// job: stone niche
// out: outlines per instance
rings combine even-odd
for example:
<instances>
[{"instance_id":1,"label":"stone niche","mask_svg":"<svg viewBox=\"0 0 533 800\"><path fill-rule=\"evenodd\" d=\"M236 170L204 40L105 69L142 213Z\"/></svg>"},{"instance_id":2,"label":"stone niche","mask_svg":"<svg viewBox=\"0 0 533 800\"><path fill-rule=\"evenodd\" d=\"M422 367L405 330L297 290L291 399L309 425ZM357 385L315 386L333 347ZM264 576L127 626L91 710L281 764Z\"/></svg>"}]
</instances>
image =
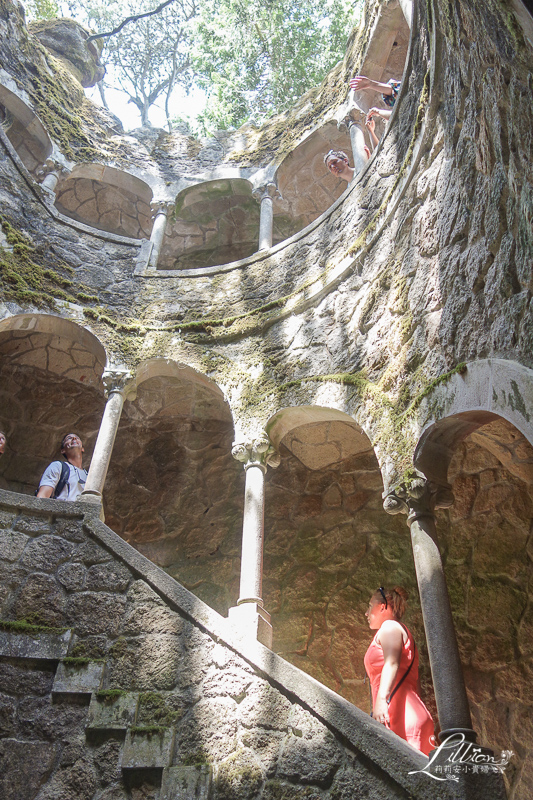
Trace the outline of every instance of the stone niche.
<instances>
[{"instance_id":1,"label":"stone niche","mask_svg":"<svg viewBox=\"0 0 533 800\"><path fill-rule=\"evenodd\" d=\"M175 207L169 217L158 263L158 269L190 269L220 265L246 258L258 251L260 206L252 194L252 187L248 180L240 179L221 179L196 185L180 193L176 199ZM275 200L273 243L281 242L300 228L290 214L281 209Z\"/></svg>"},{"instance_id":2,"label":"stone niche","mask_svg":"<svg viewBox=\"0 0 533 800\"><path fill-rule=\"evenodd\" d=\"M68 176L59 182L56 192L56 207L62 214L92 227L122 236L136 239L149 238L152 226L150 205L152 198L152 190L141 180L130 174L114 168L96 164L84 164L75 167Z\"/></svg>"},{"instance_id":3,"label":"stone niche","mask_svg":"<svg viewBox=\"0 0 533 800\"><path fill-rule=\"evenodd\" d=\"M52 152L52 144L49 136L38 117L24 101L5 86L0 83L0 122L8 138L27 170L34 176Z\"/></svg>"}]
</instances>

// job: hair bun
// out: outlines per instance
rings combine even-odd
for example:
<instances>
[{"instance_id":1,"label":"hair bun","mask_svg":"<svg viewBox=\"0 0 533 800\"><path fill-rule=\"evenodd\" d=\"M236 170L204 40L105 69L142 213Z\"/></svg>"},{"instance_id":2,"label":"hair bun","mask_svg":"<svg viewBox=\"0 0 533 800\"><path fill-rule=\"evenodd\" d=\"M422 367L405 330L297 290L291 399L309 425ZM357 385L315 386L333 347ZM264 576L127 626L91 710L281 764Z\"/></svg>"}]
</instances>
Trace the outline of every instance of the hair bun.
<instances>
[{"instance_id":1,"label":"hair bun","mask_svg":"<svg viewBox=\"0 0 533 800\"><path fill-rule=\"evenodd\" d=\"M407 601L409 597L409 594L406 589L400 586L396 586L391 590L393 591L401 597L405 601Z\"/></svg>"}]
</instances>

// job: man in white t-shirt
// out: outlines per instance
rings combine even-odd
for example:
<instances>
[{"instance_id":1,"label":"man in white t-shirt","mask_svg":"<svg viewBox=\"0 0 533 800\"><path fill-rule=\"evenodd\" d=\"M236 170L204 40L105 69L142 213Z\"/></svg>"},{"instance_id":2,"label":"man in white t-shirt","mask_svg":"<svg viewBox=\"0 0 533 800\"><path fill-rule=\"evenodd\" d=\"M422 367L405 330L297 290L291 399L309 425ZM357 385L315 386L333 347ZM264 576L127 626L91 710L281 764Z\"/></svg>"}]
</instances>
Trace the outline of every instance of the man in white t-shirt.
<instances>
[{"instance_id":1,"label":"man in white t-shirt","mask_svg":"<svg viewBox=\"0 0 533 800\"><path fill-rule=\"evenodd\" d=\"M87 471L82 468L82 455L84 451L81 439L75 434L71 433L65 435L61 443L61 452L66 462L54 461L47 467L41 478L37 494L38 498L54 498L70 501L76 501L84 488L87 477ZM62 473L66 479L62 487ZM68 466L68 471L62 467L64 463ZM56 492L59 487L60 491Z\"/></svg>"}]
</instances>

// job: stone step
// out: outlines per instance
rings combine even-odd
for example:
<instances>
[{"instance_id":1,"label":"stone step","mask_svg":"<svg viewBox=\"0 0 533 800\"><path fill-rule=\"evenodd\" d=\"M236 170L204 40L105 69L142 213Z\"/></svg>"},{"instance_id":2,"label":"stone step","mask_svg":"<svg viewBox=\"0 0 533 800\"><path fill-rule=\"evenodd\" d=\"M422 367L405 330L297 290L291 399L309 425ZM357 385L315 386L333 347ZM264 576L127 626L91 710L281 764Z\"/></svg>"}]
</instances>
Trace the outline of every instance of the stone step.
<instances>
[{"instance_id":1,"label":"stone step","mask_svg":"<svg viewBox=\"0 0 533 800\"><path fill-rule=\"evenodd\" d=\"M6 630L0 630L0 657L8 658L31 659L58 661L66 656L72 635L73 630L69 629L61 633L50 633L46 632L30 633Z\"/></svg>"},{"instance_id":2,"label":"stone step","mask_svg":"<svg viewBox=\"0 0 533 800\"><path fill-rule=\"evenodd\" d=\"M104 669L104 661L90 661L85 664L74 664L62 661L59 664L56 672L52 689L52 695L63 694L90 695L99 691L101 685Z\"/></svg>"},{"instance_id":3,"label":"stone step","mask_svg":"<svg viewBox=\"0 0 533 800\"><path fill-rule=\"evenodd\" d=\"M113 694L111 690L100 692L92 695L88 712L88 722L86 726L86 731L94 731L98 730L110 732L124 732L134 724L139 695L137 692L123 692L119 694Z\"/></svg>"}]
</instances>

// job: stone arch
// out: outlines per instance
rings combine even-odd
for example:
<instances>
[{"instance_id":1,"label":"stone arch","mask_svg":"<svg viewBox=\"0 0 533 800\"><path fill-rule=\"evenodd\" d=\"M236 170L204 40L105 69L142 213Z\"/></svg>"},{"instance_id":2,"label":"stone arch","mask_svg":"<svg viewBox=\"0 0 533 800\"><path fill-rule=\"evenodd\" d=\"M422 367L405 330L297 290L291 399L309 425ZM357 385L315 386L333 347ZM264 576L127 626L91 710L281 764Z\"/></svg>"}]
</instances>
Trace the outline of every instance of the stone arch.
<instances>
[{"instance_id":1,"label":"stone arch","mask_svg":"<svg viewBox=\"0 0 533 800\"><path fill-rule=\"evenodd\" d=\"M57 187L55 205L62 214L97 229L134 239L149 238L152 226L150 205L153 195L152 189L141 179L127 172L111 167L95 163L76 165L69 174L60 181Z\"/></svg>"},{"instance_id":2,"label":"stone arch","mask_svg":"<svg viewBox=\"0 0 533 800\"><path fill-rule=\"evenodd\" d=\"M368 436L352 417L337 409L310 405L280 409L267 421L266 430L282 456L279 469L267 471L265 491L265 523L263 597L266 610L272 615L273 649L289 661L334 689L366 712L370 711L368 688L364 681L363 657L371 639L364 614L370 596L381 585L403 585L414 594L409 621L422 648L424 640L408 531L405 520L385 514L382 501L383 481L379 464ZM430 693L429 667L421 675Z\"/></svg>"},{"instance_id":3,"label":"stone arch","mask_svg":"<svg viewBox=\"0 0 533 800\"><path fill-rule=\"evenodd\" d=\"M10 142L28 171L34 175L38 169L52 153L52 143L48 134L39 118L26 102L2 83L0 83L0 121Z\"/></svg>"},{"instance_id":4,"label":"stone arch","mask_svg":"<svg viewBox=\"0 0 533 800\"><path fill-rule=\"evenodd\" d=\"M530 585L532 564L531 541L531 521L533 517L533 446L517 427L499 414L473 411L457 415L443 431L446 435L444 457L448 463L446 478L453 491L454 502L447 512L440 512L437 522L440 542L474 728L482 741L492 748L514 747L516 742L523 740L524 723L531 715L528 665L531 659L533 630L533 595Z\"/></svg>"},{"instance_id":5,"label":"stone arch","mask_svg":"<svg viewBox=\"0 0 533 800\"><path fill-rule=\"evenodd\" d=\"M339 131L336 122L332 121L315 130L302 142L286 156L276 171L276 180L282 198L274 201L275 220L276 214L284 214L291 222L291 235L306 227L328 209L332 204L346 189L347 184L332 174L324 164L324 155L331 149L345 151L352 162L350 137L347 132Z\"/></svg>"},{"instance_id":6,"label":"stone arch","mask_svg":"<svg viewBox=\"0 0 533 800\"><path fill-rule=\"evenodd\" d=\"M235 559L242 527L242 492L240 467L231 456L234 429L231 410L220 388L206 376L187 365L169 359L157 358L140 363L136 373L136 398L125 401L106 482L104 501L107 524L134 546L217 610L225 612L237 593L238 567Z\"/></svg>"},{"instance_id":7,"label":"stone arch","mask_svg":"<svg viewBox=\"0 0 533 800\"><path fill-rule=\"evenodd\" d=\"M46 314L20 314L0 321L0 427L4 427L8 436L8 447L0 465L1 487L24 492L33 492L46 465L59 456L58 444L64 433L73 430L81 435L88 454L91 450L97 434L104 405L101 377L106 361L105 348L91 332L69 320Z\"/></svg>"},{"instance_id":8,"label":"stone arch","mask_svg":"<svg viewBox=\"0 0 533 800\"><path fill-rule=\"evenodd\" d=\"M501 418L516 428L529 442L533 444L533 413L529 411L533 406L533 371L516 362L498 358L475 361L464 365L464 369L452 375L447 382L437 385L424 401L422 431L414 455L414 464L431 480L441 483L447 483L447 473L456 445L479 428Z\"/></svg>"},{"instance_id":9,"label":"stone arch","mask_svg":"<svg viewBox=\"0 0 533 800\"><path fill-rule=\"evenodd\" d=\"M283 445L311 470L317 470L331 465L361 453L369 453L372 449L371 442L359 425L346 413L330 408L314 406L298 406L281 409L267 422L266 429L274 446L278 448Z\"/></svg>"},{"instance_id":10,"label":"stone arch","mask_svg":"<svg viewBox=\"0 0 533 800\"><path fill-rule=\"evenodd\" d=\"M219 265L246 258L257 252L259 231L259 204L253 196L251 182L243 178L223 178L196 184L183 190L177 195L173 214L169 216L158 264L159 269L186 269Z\"/></svg>"}]
</instances>

